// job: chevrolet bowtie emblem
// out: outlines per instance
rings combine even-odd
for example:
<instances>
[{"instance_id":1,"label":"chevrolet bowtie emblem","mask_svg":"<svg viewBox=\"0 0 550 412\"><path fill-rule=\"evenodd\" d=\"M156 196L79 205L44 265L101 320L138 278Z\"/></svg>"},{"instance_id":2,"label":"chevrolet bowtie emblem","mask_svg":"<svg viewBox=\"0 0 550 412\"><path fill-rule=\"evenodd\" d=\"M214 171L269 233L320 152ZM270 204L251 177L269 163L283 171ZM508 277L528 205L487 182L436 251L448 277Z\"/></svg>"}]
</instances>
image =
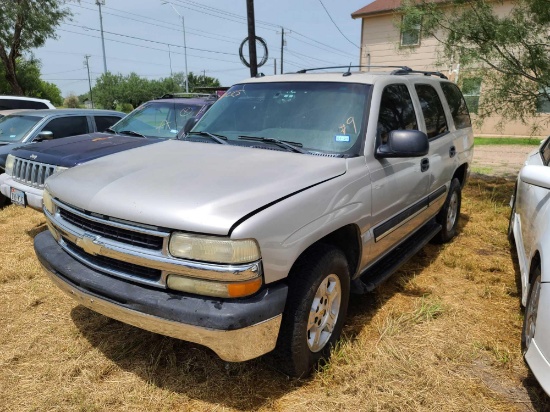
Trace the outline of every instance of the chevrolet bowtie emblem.
<instances>
[{"instance_id":1,"label":"chevrolet bowtie emblem","mask_svg":"<svg viewBox=\"0 0 550 412\"><path fill-rule=\"evenodd\" d=\"M102 245L96 242L99 237L95 236L85 233L82 237L77 239L76 242L77 246L83 249L87 253L94 256L99 254L101 250Z\"/></svg>"}]
</instances>

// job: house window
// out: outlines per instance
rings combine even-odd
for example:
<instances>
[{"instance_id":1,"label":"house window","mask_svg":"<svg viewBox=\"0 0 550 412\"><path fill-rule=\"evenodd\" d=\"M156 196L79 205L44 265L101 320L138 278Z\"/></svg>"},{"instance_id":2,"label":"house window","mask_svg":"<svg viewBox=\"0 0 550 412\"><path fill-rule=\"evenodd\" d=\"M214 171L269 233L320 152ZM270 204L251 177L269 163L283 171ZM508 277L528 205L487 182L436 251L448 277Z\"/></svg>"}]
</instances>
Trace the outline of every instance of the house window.
<instances>
[{"instance_id":1,"label":"house window","mask_svg":"<svg viewBox=\"0 0 550 412\"><path fill-rule=\"evenodd\" d=\"M465 78L462 83L462 92L467 104L470 113L474 113L477 114L478 112L482 78Z\"/></svg>"},{"instance_id":2,"label":"house window","mask_svg":"<svg viewBox=\"0 0 550 412\"><path fill-rule=\"evenodd\" d=\"M418 16L405 15L402 20L401 39L401 46L415 46L420 45L421 18Z\"/></svg>"},{"instance_id":3,"label":"house window","mask_svg":"<svg viewBox=\"0 0 550 412\"><path fill-rule=\"evenodd\" d=\"M550 113L550 87L549 87L539 90L539 94L537 98L537 112L540 113Z\"/></svg>"}]
</instances>

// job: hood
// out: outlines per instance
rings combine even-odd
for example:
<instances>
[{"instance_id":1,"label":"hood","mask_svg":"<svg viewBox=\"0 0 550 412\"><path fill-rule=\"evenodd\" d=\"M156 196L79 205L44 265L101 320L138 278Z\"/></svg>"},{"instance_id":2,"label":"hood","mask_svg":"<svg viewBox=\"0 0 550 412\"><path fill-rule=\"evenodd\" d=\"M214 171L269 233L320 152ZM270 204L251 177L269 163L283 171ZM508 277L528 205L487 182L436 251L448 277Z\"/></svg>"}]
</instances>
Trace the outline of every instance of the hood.
<instances>
[{"instance_id":1,"label":"hood","mask_svg":"<svg viewBox=\"0 0 550 412\"><path fill-rule=\"evenodd\" d=\"M111 154L161 141L156 139L148 139L137 137L123 136L104 133L93 133L28 144L13 150L11 154L24 159L65 167L72 167L78 164Z\"/></svg>"},{"instance_id":2,"label":"hood","mask_svg":"<svg viewBox=\"0 0 550 412\"><path fill-rule=\"evenodd\" d=\"M154 226L200 233L227 235L233 224L243 217L268 204L296 192L346 173L347 161L343 158L333 158L254 148L183 141L166 141L161 143L120 153L84 164L60 173L48 179L47 186L53 196L78 208L113 217Z\"/></svg>"}]
</instances>

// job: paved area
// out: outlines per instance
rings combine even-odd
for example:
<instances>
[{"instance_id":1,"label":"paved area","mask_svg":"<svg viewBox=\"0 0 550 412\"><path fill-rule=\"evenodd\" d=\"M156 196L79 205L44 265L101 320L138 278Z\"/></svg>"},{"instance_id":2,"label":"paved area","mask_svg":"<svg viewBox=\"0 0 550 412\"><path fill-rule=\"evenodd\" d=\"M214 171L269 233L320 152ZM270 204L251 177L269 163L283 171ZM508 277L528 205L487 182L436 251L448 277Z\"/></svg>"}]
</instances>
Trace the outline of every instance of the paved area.
<instances>
[{"instance_id":1,"label":"paved area","mask_svg":"<svg viewBox=\"0 0 550 412\"><path fill-rule=\"evenodd\" d=\"M496 176L515 177L522 166L528 154L536 150L538 146L516 145L485 145L483 146L476 146L474 150L474 156L472 168L473 173Z\"/></svg>"}]
</instances>

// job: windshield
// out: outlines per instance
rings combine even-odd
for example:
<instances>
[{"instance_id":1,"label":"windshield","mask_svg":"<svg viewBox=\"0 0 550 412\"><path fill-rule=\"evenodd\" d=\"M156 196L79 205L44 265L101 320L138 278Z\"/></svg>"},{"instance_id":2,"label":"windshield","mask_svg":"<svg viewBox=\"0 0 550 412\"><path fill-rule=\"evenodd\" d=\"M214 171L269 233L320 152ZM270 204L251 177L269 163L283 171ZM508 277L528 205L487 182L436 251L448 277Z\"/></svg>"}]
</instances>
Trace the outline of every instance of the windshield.
<instances>
[{"instance_id":1,"label":"windshield","mask_svg":"<svg viewBox=\"0 0 550 412\"><path fill-rule=\"evenodd\" d=\"M276 139L296 143L309 152L314 151L343 154L356 154L361 144L360 134L363 126L367 97L371 86L363 84L315 82L286 82L282 83L264 83L235 85L208 111L194 128L193 132L206 132L227 137L228 141L237 140L240 136ZM251 145L258 145L254 142L247 142Z\"/></svg>"},{"instance_id":2,"label":"windshield","mask_svg":"<svg viewBox=\"0 0 550 412\"><path fill-rule=\"evenodd\" d=\"M132 132L143 135L147 137L166 138L175 138L177 134L183 127L188 120L196 115L202 107L198 105L191 105L179 102L165 101L167 102L153 102L147 103L139 107L115 124L110 129L117 133Z\"/></svg>"},{"instance_id":3,"label":"windshield","mask_svg":"<svg viewBox=\"0 0 550 412\"><path fill-rule=\"evenodd\" d=\"M27 116L9 115L0 118L0 141L5 142L17 142L22 141L27 134L42 118L34 116Z\"/></svg>"}]
</instances>

